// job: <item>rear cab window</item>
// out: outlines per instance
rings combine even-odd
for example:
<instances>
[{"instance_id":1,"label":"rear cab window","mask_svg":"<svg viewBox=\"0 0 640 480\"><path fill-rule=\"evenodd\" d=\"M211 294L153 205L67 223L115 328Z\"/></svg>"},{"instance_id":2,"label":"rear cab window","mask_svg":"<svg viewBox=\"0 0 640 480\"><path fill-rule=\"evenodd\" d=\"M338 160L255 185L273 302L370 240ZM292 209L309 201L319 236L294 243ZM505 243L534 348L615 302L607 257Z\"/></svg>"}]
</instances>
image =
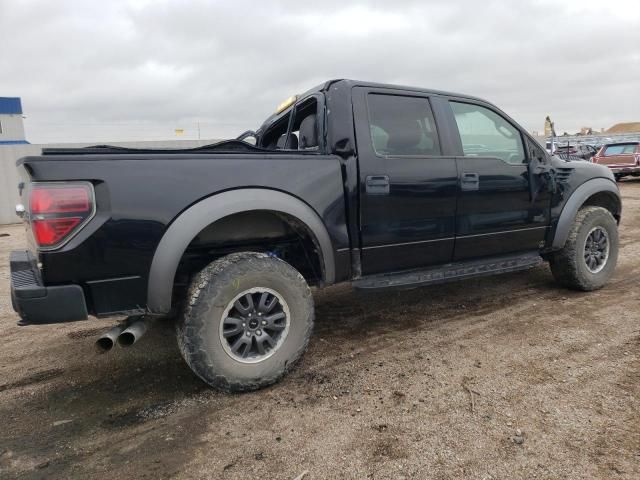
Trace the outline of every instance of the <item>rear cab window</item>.
<instances>
[{"instance_id":1,"label":"rear cab window","mask_svg":"<svg viewBox=\"0 0 640 480\"><path fill-rule=\"evenodd\" d=\"M312 151L319 150L319 138L318 101L314 96L300 101L288 109L282 116L266 129L260 140L260 146L272 150L297 150Z\"/></svg>"},{"instance_id":2,"label":"rear cab window","mask_svg":"<svg viewBox=\"0 0 640 480\"><path fill-rule=\"evenodd\" d=\"M286 136L291 116L291 111L288 112L268 127L261 137L259 146L267 149L274 150L277 148L277 144L281 137Z\"/></svg>"},{"instance_id":3,"label":"rear cab window","mask_svg":"<svg viewBox=\"0 0 640 480\"><path fill-rule=\"evenodd\" d=\"M295 136L295 149L302 150L319 150L318 119L318 103L316 98L312 97L296 104L291 130L291 135ZM289 148L293 148L290 144Z\"/></svg>"}]
</instances>

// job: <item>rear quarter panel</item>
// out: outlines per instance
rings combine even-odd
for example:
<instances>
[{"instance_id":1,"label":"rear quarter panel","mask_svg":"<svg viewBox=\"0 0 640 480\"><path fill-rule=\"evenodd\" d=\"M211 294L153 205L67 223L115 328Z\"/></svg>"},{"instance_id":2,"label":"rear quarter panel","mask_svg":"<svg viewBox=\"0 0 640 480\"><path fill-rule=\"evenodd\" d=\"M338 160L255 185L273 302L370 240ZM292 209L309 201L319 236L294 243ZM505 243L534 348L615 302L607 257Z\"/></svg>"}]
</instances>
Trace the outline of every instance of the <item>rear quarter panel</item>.
<instances>
[{"instance_id":1,"label":"rear quarter panel","mask_svg":"<svg viewBox=\"0 0 640 480\"><path fill-rule=\"evenodd\" d=\"M145 285L154 252L166 228L185 209L202 199L223 191L245 187L276 189L297 197L309 205L324 221L335 250L349 248L345 219L343 186L340 162L337 157L326 155L245 155L241 154L191 155L174 154L166 155L111 155L31 157L19 161L32 181L57 181L90 180L95 186L97 205L97 215L82 231L60 250L41 254L40 258L43 265L43 278L46 284L79 282L137 275Z\"/></svg>"}]
</instances>

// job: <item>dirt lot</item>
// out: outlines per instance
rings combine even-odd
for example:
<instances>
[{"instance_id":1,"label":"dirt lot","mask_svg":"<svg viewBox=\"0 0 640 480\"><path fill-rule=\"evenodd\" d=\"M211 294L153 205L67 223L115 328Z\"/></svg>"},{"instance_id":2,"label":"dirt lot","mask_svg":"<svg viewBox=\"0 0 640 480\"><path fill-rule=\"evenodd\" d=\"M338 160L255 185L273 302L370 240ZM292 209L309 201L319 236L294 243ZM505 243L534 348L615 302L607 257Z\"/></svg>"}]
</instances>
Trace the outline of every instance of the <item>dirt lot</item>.
<instances>
[{"instance_id":1,"label":"dirt lot","mask_svg":"<svg viewBox=\"0 0 640 480\"><path fill-rule=\"evenodd\" d=\"M9 305L7 261L9 250L23 244L20 227L0 227L0 267L0 478L114 478L293 479L307 470L305 480L340 478L426 478L529 479L640 478L640 181L627 181L621 186L624 197L621 256L612 284L599 292L584 294L557 288L546 265L532 271L410 291L371 295L356 294L346 285L316 293L317 327L309 349L299 367L282 382L266 390L242 395L225 395L208 390L181 361L169 323L161 323L134 348L99 356L93 350L94 337L115 323L115 319L89 321L57 326L19 327Z\"/></svg>"}]
</instances>

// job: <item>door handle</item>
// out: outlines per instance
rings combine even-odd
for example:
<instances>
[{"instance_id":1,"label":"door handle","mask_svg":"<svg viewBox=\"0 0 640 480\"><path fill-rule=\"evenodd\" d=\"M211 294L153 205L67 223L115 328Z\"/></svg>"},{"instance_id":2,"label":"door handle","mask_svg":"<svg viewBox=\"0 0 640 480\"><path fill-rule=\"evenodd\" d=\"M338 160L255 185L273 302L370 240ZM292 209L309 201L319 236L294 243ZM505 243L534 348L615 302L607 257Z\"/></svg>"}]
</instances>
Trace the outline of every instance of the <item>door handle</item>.
<instances>
[{"instance_id":1,"label":"door handle","mask_svg":"<svg viewBox=\"0 0 640 480\"><path fill-rule=\"evenodd\" d=\"M477 191L479 188L479 173L473 173L463 172L461 179L461 187L462 191Z\"/></svg>"},{"instance_id":2,"label":"door handle","mask_svg":"<svg viewBox=\"0 0 640 480\"><path fill-rule=\"evenodd\" d=\"M382 195L389 194L390 188L389 177L386 175L375 175L373 176L367 176L365 182L365 188L367 194L378 195Z\"/></svg>"}]
</instances>

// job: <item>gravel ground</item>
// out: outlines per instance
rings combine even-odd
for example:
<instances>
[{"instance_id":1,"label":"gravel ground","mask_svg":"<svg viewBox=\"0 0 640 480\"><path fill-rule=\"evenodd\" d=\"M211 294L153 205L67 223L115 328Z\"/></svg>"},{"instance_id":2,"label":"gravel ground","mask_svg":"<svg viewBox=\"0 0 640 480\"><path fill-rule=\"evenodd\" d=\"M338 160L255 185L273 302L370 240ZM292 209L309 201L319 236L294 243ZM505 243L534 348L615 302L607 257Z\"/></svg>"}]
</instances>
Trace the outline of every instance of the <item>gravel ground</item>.
<instances>
[{"instance_id":1,"label":"gravel ground","mask_svg":"<svg viewBox=\"0 0 640 480\"><path fill-rule=\"evenodd\" d=\"M621 254L617 271L609 286L595 293L580 293L557 288L546 265L526 272L408 291L368 295L358 294L345 285L316 292L317 326L309 349L298 368L278 384L258 392L231 396L210 391L190 372L179 355L170 323L161 321L136 347L99 356L92 346L97 335L115 323L117 319L93 320L63 325L18 327L8 299L8 253L24 243L21 226L0 228L0 478L102 478L293 479L306 472L305 480L342 478L605 479L640 479L640 242L640 182L631 180L621 184L624 201Z\"/></svg>"}]
</instances>

